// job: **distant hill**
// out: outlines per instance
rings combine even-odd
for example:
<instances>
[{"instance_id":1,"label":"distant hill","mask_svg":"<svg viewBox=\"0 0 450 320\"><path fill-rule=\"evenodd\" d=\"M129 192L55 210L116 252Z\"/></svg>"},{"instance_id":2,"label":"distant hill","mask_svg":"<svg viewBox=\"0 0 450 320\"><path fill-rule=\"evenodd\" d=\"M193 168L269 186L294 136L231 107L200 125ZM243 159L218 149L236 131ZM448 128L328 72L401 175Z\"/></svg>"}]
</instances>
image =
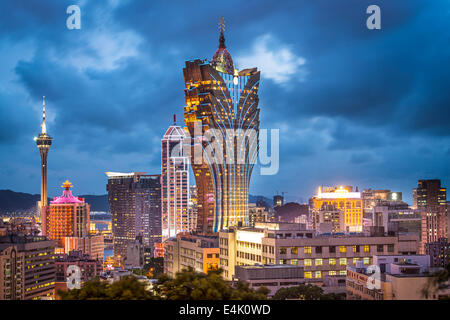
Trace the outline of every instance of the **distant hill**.
<instances>
[{"instance_id":1,"label":"distant hill","mask_svg":"<svg viewBox=\"0 0 450 320\"><path fill-rule=\"evenodd\" d=\"M275 216L277 221L290 222L294 222L296 217L300 216L301 215L305 215L309 216L309 206L306 204L299 204L294 202L290 202L288 203L287 203L282 206L276 207L274 208L275 212Z\"/></svg>"},{"instance_id":2,"label":"distant hill","mask_svg":"<svg viewBox=\"0 0 450 320\"><path fill-rule=\"evenodd\" d=\"M0 190L0 213L20 211L22 212L29 211L35 208L37 203L40 199L40 194L32 194L17 192L10 190Z\"/></svg>"},{"instance_id":3,"label":"distant hill","mask_svg":"<svg viewBox=\"0 0 450 320\"><path fill-rule=\"evenodd\" d=\"M32 194L26 193L16 192L9 190L0 190L0 213L13 212L24 212L33 210L40 199L40 194ZM91 208L91 211L102 211L109 212L108 196L106 195L81 195L78 197L85 198L86 202L90 204ZM260 196L249 195L249 203L256 203L259 201L265 201L270 208L272 205L272 201L268 198ZM48 201L54 200L49 198Z\"/></svg>"}]
</instances>

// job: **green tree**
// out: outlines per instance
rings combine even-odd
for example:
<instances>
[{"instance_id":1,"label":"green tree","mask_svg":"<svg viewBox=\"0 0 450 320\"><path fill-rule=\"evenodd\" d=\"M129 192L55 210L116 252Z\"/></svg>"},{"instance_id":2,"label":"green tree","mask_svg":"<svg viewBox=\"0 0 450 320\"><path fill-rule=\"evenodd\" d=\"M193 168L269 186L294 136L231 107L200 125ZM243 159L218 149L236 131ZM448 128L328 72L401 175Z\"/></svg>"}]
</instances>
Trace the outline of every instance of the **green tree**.
<instances>
[{"instance_id":1,"label":"green tree","mask_svg":"<svg viewBox=\"0 0 450 320\"><path fill-rule=\"evenodd\" d=\"M73 289L66 292L62 291L58 291L58 293L63 300L147 300L156 299L156 297L150 292L146 290L145 285L132 276L122 278L118 281L111 284L97 279L86 282L81 289Z\"/></svg>"},{"instance_id":2,"label":"green tree","mask_svg":"<svg viewBox=\"0 0 450 320\"><path fill-rule=\"evenodd\" d=\"M422 290L422 294L425 299L427 299L432 296L438 294L439 289L448 286L450 278L450 263L443 269L439 270L431 275L426 284ZM449 300L450 296L440 297L441 300Z\"/></svg>"},{"instance_id":3,"label":"green tree","mask_svg":"<svg viewBox=\"0 0 450 320\"><path fill-rule=\"evenodd\" d=\"M324 294L323 289L315 285L309 284L303 284L298 286L292 287L287 287L281 288L277 291L273 297L274 300L299 299L300 300L331 300L340 296L332 294Z\"/></svg>"},{"instance_id":4,"label":"green tree","mask_svg":"<svg viewBox=\"0 0 450 320\"><path fill-rule=\"evenodd\" d=\"M155 289L158 295L165 299L172 300L258 300L262 300L267 298L268 289L263 287L256 290L251 289L247 284L238 282L235 287L231 286L229 282L225 281L221 276L222 270L212 271L206 274L196 272L190 268L177 273L173 280L165 275L160 276Z\"/></svg>"}]
</instances>

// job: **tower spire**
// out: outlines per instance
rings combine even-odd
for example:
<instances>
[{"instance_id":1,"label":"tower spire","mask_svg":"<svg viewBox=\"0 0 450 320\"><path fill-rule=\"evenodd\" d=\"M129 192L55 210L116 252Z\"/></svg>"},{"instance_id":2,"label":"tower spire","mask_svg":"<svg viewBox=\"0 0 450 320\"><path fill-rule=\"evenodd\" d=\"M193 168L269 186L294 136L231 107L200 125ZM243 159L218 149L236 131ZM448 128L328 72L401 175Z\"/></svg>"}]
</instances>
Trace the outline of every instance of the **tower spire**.
<instances>
[{"instance_id":1,"label":"tower spire","mask_svg":"<svg viewBox=\"0 0 450 320\"><path fill-rule=\"evenodd\" d=\"M225 21L223 15L220 19L219 24L220 37L219 38L219 48L226 48L225 43L224 30L225 32Z\"/></svg>"},{"instance_id":2,"label":"tower spire","mask_svg":"<svg viewBox=\"0 0 450 320\"><path fill-rule=\"evenodd\" d=\"M46 129L45 118L45 96L43 96L43 121L41 127L42 125L42 134L46 134L47 133Z\"/></svg>"}]
</instances>

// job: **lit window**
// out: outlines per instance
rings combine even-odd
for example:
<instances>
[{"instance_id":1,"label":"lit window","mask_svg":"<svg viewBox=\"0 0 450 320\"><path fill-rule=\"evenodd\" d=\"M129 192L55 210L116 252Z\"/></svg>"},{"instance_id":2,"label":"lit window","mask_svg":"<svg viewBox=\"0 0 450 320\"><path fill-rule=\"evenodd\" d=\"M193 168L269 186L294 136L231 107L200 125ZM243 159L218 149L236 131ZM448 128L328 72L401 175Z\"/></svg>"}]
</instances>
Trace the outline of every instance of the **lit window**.
<instances>
[{"instance_id":1,"label":"lit window","mask_svg":"<svg viewBox=\"0 0 450 320\"><path fill-rule=\"evenodd\" d=\"M339 260L339 264L342 265L347 265L347 259L345 258L340 258Z\"/></svg>"},{"instance_id":2,"label":"lit window","mask_svg":"<svg viewBox=\"0 0 450 320\"><path fill-rule=\"evenodd\" d=\"M330 258L329 261L329 265L334 265L332 266L336 265L336 259L332 258Z\"/></svg>"},{"instance_id":3,"label":"lit window","mask_svg":"<svg viewBox=\"0 0 450 320\"><path fill-rule=\"evenodd\" d=\"M312 266L312 260L310 259L305 259L304 262L304 266Z\"/></svg>"},{"instance_id":4,"label":"lit window","mask_svg":"<svg viewBox=\"0 0 450 320\"><path fill-rule=\"evenodd\" d=\"M307 254L311 254L312 250L310 246L306 247L304 247L304 253Z\"/></svg>"},{"instance_id":5,"label":"lit window","mask_svg":"<svg viewBox=\"0 0 450 320\"><path fill-rule=\"evenodd\" d=\"M329 271L329 276L336 276L337 272L335 271Z\"/></svg>"},{"instance_id":6,"label":"lit window","mask_svg":"<svg viewBox=\"0 0 450 320\"><path fill-rule=\"evenodd\" d=\"M291 254L296 254L294 255L298 254L298 248L296 247L292 247L291 250Z\"/></svg>"},{"instance_id":7,"label":"lit window","mask_svg":"<svg viewBox=\"0 0 450 320\"><path fill-rule=\"evenodd\" d=\"M304 278L307 279L311 279L312 277L312 272L308 271L310 272L305 272L304 274Z\"/></svg>"},{"instance_id":8,"label":"lit window","mask_svg":"<svg viewBox=\"0 0 450 320\"><path fill-rule=\"evenodd\" d=\"M361 259L359 258L353 258L353 264L357 264L355 263Z\"/></svg>"},{"instance_id":9,"label":"lit window","mask_svg":"<svg viewBox=\"0 0 450 320\"><path fill-rule=\"evenodd\" d=\"M339 248L339 252L342 253L346 253L346 246L340 246Z\"/></svg>"},{"instance_id":10,"label":"lit window","mask_svg":"<svg viewBox=\"0 0 450 320\"><path fill-rule=\"evenodd\" d=\"M320 271L316 271L315 274L315 278L322 278L322 272Z\"/></svg>"},{"instance_id":11,"label":"lit window","mask_svg":"<svg viewBox=\"0 0 450 320\"><path fill-rule=\"evenodd\" d=\"M291 264L292 265L298 265L298 260L296 259L292 259L290 260Z\"/></svg>"},{"instance_id":12,"label":"lit window","mask_svg":"<svg viewBox=\"0 0 450 320\"><path fill-rule=\"evenodd\" d=\"M321 259L315 259L315 265L318 266L322 266L323 264L323 260Z\"/></svg>"},{"instance_id":13,"label":"lit window","mask_svg":"<svg viewBox=\"0 0 450 320\"><path fill-rule=\"evenodd\" d=\"M363 263L366 265L370 264L370 258L369 257L365 257L363 260Z\"/></svg>"},{"instance_id":14,"label":"lit window","mask_svg":"<svg viewBox=\"0 0 450 320\"><path fill-rule=\"evenodd\" d=\"M364 247L364 251L365 253L369 253L370 251L370 246L369 245L365 245Z\"/></svg>"},{"instance_id":15,"label":"lit window","mask_svg":"<svg viewBox=\"0 0 450 320\"><path fill-rule=\"evenodd\" d=\"M346 275L346 270L341 270L339 273L339 275L344 276Z\"/></svg>"}]
</instances>

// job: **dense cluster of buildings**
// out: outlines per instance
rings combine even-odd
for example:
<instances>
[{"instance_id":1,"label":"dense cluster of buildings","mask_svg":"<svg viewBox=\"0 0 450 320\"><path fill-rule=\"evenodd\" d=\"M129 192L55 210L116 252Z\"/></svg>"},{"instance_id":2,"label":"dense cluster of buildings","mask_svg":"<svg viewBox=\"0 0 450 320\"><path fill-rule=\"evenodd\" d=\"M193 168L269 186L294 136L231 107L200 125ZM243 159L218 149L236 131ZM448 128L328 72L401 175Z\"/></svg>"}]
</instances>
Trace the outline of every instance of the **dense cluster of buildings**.
<instances>
[{"instance_id":1,"label":"dense cluster of buildings","mask_svg":"<svg viewBox=\"0 0 450 320\"><path fill-rule=\"evenodd\" d=\"M158 174L106 172L109 207L112 216L106 234L111 234L114 255L107 260L109 279L117 279L130 273L125 269L142 268L153 258L164 258L164 273L171 277L187 267L205 273L220 269L224 278L232 283L237 280L248 282L253 289L262 286L269 288L271 297L280 288L309 283L322 287L326 292L343 293L350 299L419 299L433 272L447 266L449 261L450 206L440 180L420 180L414 189L412 207L402 201L402 193L389 190L361 190L348 186L331 187L321 186L307 204L284 204L284 195L275 195L273 206L261 201L249 203L249 185L258 148L259 122L258 93L260 73L256 68L237 70L225 45L223 20L220 25L219 47L210 62L198 59L187 61L183 70L185 85L184 129L173 122L161 139L161 170ZM47 203L47 157L53 140L46 131L44 99L42 133L35 139L41 156L41 198L38 209L41 228L37 230L35 222L17 220L0 223L0 299L54 299L56 290L71 290L74 271L78 275L76 286L104 274L105 235L96 231L95 223L90 220L90 206L84 199L73 195L70 181L63 182L63 194ZM446 293L435 289L427 298L436 299ZM196 186L190 186L189 175L191 167Z\"/></svg>"}]
</instances>

